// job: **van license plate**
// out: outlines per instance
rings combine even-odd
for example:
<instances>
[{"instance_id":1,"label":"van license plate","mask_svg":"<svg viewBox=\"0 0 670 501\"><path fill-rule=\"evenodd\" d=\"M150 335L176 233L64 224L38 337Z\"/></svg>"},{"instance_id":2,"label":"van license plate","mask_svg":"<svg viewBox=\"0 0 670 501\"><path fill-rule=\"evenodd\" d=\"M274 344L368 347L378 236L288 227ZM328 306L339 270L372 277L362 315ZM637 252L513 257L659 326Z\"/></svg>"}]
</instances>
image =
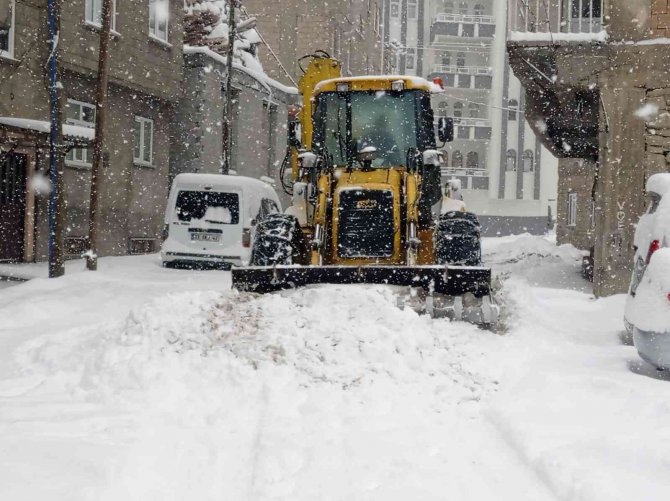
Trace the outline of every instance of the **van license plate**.
<instances>
[{"instance_id":1,"label":"van license plate","mask_svg":"<svg viewBox=\"0 0 670 501\"><path fill-rule=\"evenodd\" d=\"M191 241L216 242L220 242L220 235L212 233L191 233Z\"/></svg>"}]
</instances>

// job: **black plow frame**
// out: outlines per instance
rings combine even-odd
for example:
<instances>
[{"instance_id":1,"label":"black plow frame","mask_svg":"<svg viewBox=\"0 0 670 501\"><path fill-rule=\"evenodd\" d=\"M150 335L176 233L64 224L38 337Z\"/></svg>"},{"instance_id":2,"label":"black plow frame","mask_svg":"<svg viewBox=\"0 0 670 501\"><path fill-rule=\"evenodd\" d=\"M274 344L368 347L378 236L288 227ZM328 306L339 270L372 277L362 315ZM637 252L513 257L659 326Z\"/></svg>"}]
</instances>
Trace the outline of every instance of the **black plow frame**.
<instances>
[{"instance_id":1,"label":"black plow frame","mask_svg":"<svg viewBox=\"0 0 670 501\"><path fill-rule=\"evenodd\" d=\"M479 298L490 295L491 281L491 268L480 267L432 265L428 266L386 266L382 265L352 266L294 266L256 267L232 267L232 287L243 292L268 293L281 290L301 287L314 284L383 284L399 286L421 287L427 291L452 296L460 296L469 292Z\"/></svg>"}]
</instances>

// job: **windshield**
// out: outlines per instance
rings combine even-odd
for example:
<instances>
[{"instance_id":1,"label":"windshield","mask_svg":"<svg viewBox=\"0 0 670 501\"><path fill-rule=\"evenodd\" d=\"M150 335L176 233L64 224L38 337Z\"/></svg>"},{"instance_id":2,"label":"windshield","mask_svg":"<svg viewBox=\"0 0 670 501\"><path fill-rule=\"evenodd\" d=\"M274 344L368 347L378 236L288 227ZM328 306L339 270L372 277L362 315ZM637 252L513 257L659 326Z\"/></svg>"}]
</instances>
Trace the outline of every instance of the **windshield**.
<instances>
[{"instance_id":1,"label":"windshield","mask_svg":"<svg viewBox=\"0 0 670 501\"><path fill-rule=\"evenodd\" d=\"M334 165L349 165L355 158L357 153L367 148L373 147L377 149L378 158L372 163L374 167L404 166L409 148L417 148L417 100L414 92L399 93L382 91L373 92L327 93L320 96L316 111L317 115L315 135L315 150L331 155Z\"/></svg>"}]
</instances>

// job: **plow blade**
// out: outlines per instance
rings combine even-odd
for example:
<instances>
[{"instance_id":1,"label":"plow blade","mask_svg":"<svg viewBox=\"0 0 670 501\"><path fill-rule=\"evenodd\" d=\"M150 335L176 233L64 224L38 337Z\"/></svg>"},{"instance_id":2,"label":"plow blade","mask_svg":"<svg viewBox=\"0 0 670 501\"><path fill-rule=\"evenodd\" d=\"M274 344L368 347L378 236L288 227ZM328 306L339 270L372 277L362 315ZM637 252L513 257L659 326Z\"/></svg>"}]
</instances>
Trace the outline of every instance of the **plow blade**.
<instances>
[{"instance_id":1,"label":"plow blade","mask_svg":"<svg viewBox=\"0 0 670 501\"><path fill-rule=\"evenodd\" d=\"M370 265L366 266L288 266L232 268L232 285L236 290L259 293L266 293L314 284L382 284L422 288L427 291L450 296L461 296L469 292L477 298L481 298L490 294L491 270L485 267L447 266L432 265L428 266L395 266Z\"/></svg>"}]
</instances>

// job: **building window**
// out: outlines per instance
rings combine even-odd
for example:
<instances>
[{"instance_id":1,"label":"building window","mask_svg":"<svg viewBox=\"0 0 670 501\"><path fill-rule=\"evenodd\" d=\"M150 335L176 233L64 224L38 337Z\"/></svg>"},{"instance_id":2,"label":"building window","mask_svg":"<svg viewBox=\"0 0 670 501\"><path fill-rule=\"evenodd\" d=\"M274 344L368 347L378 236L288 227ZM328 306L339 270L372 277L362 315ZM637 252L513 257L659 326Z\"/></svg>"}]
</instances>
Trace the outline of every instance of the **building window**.
<instances>
[{"instance_id":1,"label":"building window","mask_svg":"<svg viewBox=\"0 0 670 501\"><path fill-rule=\"evenodd\" d=\"M567 222L568 226L575 227L577 223L577 193L568 193L568 207Z\"/></svg>"},{"instance_id":2,"label":"building window","mask_svg":"<svg viewBox=\"0 0 670 501\"><path fill-rule=\"evenodd\" d=\"M415 67L416 55L416 49L407 49L406 54L406 69L414 69Z\"/></svg>"},{"instance_id":3,"label":"building window","mask_svg":"<svg viewBox=\"0 0 670 501\"><path fill-rule=\"evenodd\" d=\"M390 3L390 16L394 18L398 18L400 15L400 7L399 2L395 1Z\"/></svg>"},{"instance_id":4,"label":"building window","mask_svg":"<svg viewBox=\"0 0 670 501\"><path fill-rule=\"evenodd\" d=\"M534 171L533 152L530 150L526 150L523 155L523 171L526 172L532 172Z\"/></svg>"},{"instance_id":5,"label":"building window","mask_svg":"<svg viewBox=\"0 0 670 501\"><path fill-rule=\"evenodd\" d=\"M445 1L443 5L443 11L446 13L454 13L454 3L451 1Z\"/></svg>"},{"instance_id":6,"label":"building window","mask_svg":"<svg viewBox=\"0 0 670 501\"><path fill-rule=\"evenodd\" d=\"M441 64L445 66L450 66L451 62L451 53L449 52L443 52L441 56Z\"/></svg>"},{"instance_id":7,"label":"building window","mask_svg":"<svg viewBox=\"0 0 670 501\"><path fill-rule=\"evenodd\" d=\"M13 57L14 51L14 35L15 13L15 0L0 0L0 56Z\"/></svg>"},{"instance_id":8,"label":"building window","mask_svg":"<svg viewBox=\"0 0 670 501\"><path fill-rule=\"evenodd\" d=\"M586 18L601 18L601 0L571 0L571 16L573 19Z\"/></svg>"},{"instance_id":9,"label":"building window","mask_svg":"<svg viewBox=\"0 0 670 501\"><path fill-rule=\"evenodd\" d=\"M137 164L150 166L153 165L153 148L154 124L153 120L137 116L135 118L134 143L134 162Z\"/></svg>"},{"instance_id":10,"label":"building window","mask_svg":"<svg viewBox=\"0 0 670 501\"><path fill-rule=\"evenodd\" d=\"M480 112L481 108L479 104L474 103L470 103L469 106L469 116L473 118L479 118L480 116Z\"/></svg>"},{"instance_id":11,"label":"building window","mask_svg":"<svg viewBox=\"0 0 670 501\"><path fill-rule=\"evenodd\" d=\"M508 101L508 120L511 121L516 121L517 119L518 106L518 101L513 99Z\"/></svg>"},{"instance_id":12,"label":"building window","mask_svg":"<svg viewBox=\"0 0 670 501\"><path fill-rule=\"evenodd\" d=\"M478 153L476 152L470 152L467 154L466 161L466 167L469 168L475 169L479 168Z\"/></svg>"},{"instance_id":13,"label":"building window","mask_svg":"<svg viewBox=\"0 0 670 501\"><path fill-rule=\"evenodd\" d=\"M448 115L448 102L444 101L438 104L438 116L445 117L449 116Z\"/></svg>"},{"instance_id":14,"label":"building window","mask_svg":"<svg viewBox=\"0 0 670 501\"><path fill-rule=\"evenodd\" d=\"M90 128L95 128L95 123L96 111L95 106L91 104L73 100L68 100L66 106L66 124ZM93 156L92 148L73 148L66 154L66 164L75 166L88 167L92 166Z\"/></svg>"},{"instance_id":15,"label":"building window","mask_svg":"<svg viewBox=\"0 0 670 501\"><path fill-rule=\"evenodd\" d=\"M459 118L463 116L463 103L458 102L454 104L454 112L453 116Z\"/></svg>"},{"instance_id":16,"label":"building window","mask_svg":"<svg viewBox=\"0 0 670 501\"><path fill-rule=\"evenodd\" d=\"M465 66L465 53L459 52L458 54L457 52L456 65L457 67L461 68Z\"/></svg>"},{"instance_id":17,"label":"building window","mask_svg":"<svg viewBox=\"0 0 670 501\"><path fill-rule=\"evenodd\" d=\"M453 153L452 158L452 167L458 168L462 168L463 166L463 157L461 152L457 150Z\"/></svg>"},{"instance_id":18,"label":"building window","mask_svg":"<svg viewBox=\"0 0 670 501\"><path fill-rule=\"evenodd\" d=\"M85 0L85 19L87 23L97 26L101 26L102 22L102 10L103 0ZM111 26L112 30L116 30L116 0L112 0L112 5Z\"/></svg>"},{"instance_id":19,"label":"building window","mask_svg":"<svg viewBox=\"0 0 670 501\"><path fill-rule=\"evenodd\" d=\"M168 31L169 9L169 0L150 0L149 11L150 35L159 40L166 42L168 41Z\"/></svg>"},{"instance_id":20,"label":"building window","mask_svg":"<svg viewBox=\"0 0 670 501\"><path fill-rule=\"evenodd\" d=\"M471 127L462 125L457 127L456 128L456 137L459 139L470 139L471 133L470 134Z\"/></svg>"},{"instance_id":21,"label":"building window","mask_svg":"<svg viewBox=\"0 0 670 501\"><path fill-rule=\"evenodd\" d=\"M460 2L459 7L459 14L463 15L467 15L468 13L468 6L467 2Z\"/></svg>"},{"instance_id":22,"label":"building window","mask_svg":"<svg viewBox=\"0 0 670 501\"><path fill-rule=\"evenodd\" d=\"M516 172L517 170L517 162L516 151L512 149L507 151L506 160L506 171L511 172Z\"/></svg>"},{"instance_id":23,"label":"building window","mask_svg":"<svg viewBox=\"0 0 670 501\"><path fill-rule=\"evenodd\" d=\"M409 19L417 19L418 15L418 8L417 4L418 0L407 0L407 14Z\"/></svg>"},{"instance_id":24,"label":"building window","mask_svg":"<svg viewBox=\"0 0 670 501\"><path fill-rule=\"evenodd\" d=\"M471 88L472 79L472 75L459 74L458 77L458 82L457 87L460 88Z\"/></svg>"},{"instance_id":25,"label":"building window","mask_svg":"<svg viewBox=\"0 0 670 501\"><path fill-rule=\"evenodd\" d=\"M485 11L484 6L480 4L476 4L474 7L473 11L475 16L483 16Z\"/></svg>"}]
</instances>

